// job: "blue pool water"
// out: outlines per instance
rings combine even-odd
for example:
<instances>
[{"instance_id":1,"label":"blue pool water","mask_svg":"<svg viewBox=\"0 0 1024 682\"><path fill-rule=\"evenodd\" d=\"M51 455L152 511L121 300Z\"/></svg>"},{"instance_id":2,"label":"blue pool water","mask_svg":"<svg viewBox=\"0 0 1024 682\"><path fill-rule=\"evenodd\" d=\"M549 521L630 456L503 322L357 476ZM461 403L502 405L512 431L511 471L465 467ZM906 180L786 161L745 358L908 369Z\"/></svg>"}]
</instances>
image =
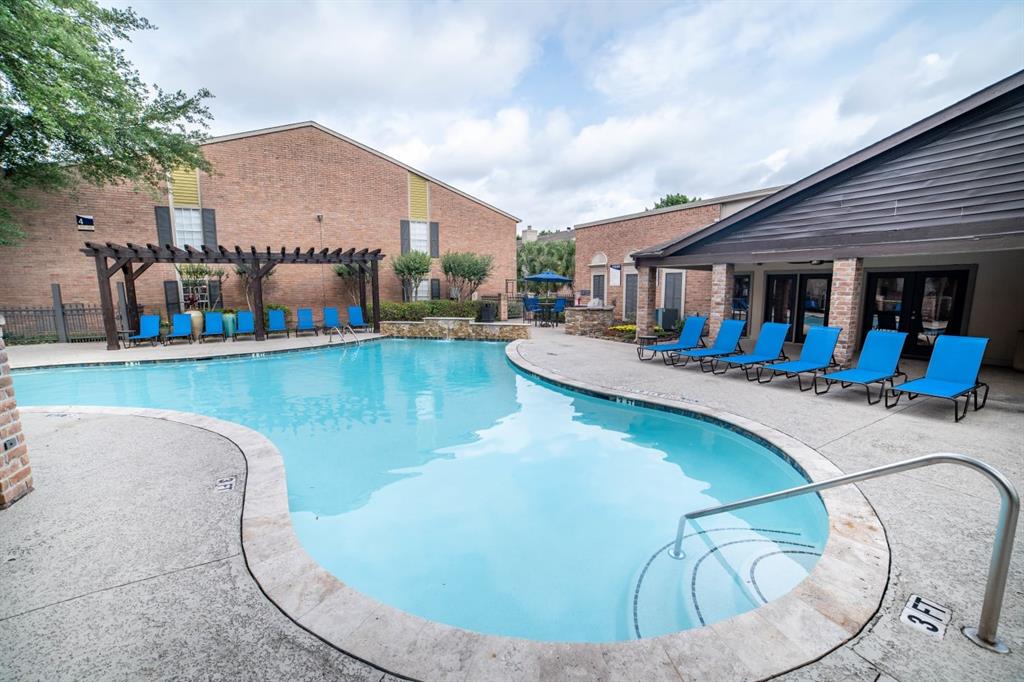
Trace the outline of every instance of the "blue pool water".
<instances>
[{"instance_id":1,"label":"blue pool water","mask_svg":"<svg viewBox=\"0 0 1024 682\"><path fill-rule=\"evenodd\" d=\"M228 360L15 372L15 388L19 403L145 406L197 412L243 424L266 434L284 453L292 521L308 553L344 582L379 600L422 617L484 633L548 640L600 642L658 635L724 619L782 595L806 576L827 538L827 515L818 498L806 496L702 520L685 544L686 560L672 560L663 549L673 538L680 513L805 482L801 475L776 454L727 428L667 412L625 405L555 388L518 373L506 361L502 344L390 340L345 348Z\"/></svg>"}]
</instances>

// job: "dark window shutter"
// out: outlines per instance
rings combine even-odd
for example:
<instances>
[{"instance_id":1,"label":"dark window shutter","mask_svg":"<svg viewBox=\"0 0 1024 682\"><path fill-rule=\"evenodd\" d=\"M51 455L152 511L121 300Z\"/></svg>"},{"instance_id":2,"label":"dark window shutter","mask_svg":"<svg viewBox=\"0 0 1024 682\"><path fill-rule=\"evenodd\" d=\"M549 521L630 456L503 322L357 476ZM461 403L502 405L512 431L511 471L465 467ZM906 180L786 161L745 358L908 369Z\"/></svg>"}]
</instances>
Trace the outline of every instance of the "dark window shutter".
<instances>
[{"instance_id":1,"label":"dark window shutter","mask_svg":"<svg viewBox=\"0 0 1024 682\"><path fill-rule=\"evenodd\" d=\"M440 299L441 297L440 279L435 278L430 280L430 295L431 299Z\"/></svg>"},{"instance_id":2,"label":"dark window shutter","mask_svg":"<svg viewBox=\"0 0 1024 682\"><path fill-rule=\"evenodd\" d=\"M404 254L410 252L410 224L408 220L400 220L401 238L401 253Z\"/></svg>"},{"instance_id":3,"label":"dark window shutter","mask_svg":"<svg viewBox=\"0 0 1024 682\"><path fill-rule=\"evenodd\" d=\"M221 300L221 284L219 280L215 279L209 279L207 283L208 287L209 304L211 309L220 309L224 307Z\"/></svg>"},{"instance_id":4,"label":"dark window shutter","mask_svg":"<svg viewBox=\"0 0 1024 682\"><path fill-rule=\"evenodd\" d=\"M206 246L218 246L215 213L214 209L209 209L203 208L201 217L202 221L203 244ZM214 299L211 295L211 301Z\"/></svg>"},{"instance_id":5,"label":"dark window shutter","mask_svg":"<svg viewBox=\"0 0 1024 682\"><path fill-rule=\"evenodd\" d=\"M434 258L439 257L439 223L435 222L429 222L430 257Z\"/></svg>"},{"instance_id":6,"label":"dark window shutter","mask_svg":"<svg viewBox=\"0 0 1024 682\"><path fill-rule=\"evenodd\" d=\"M181 312L178 283L176 280L163 281L165 297L165 302L168 314L168 319L173 321L173 316Z\"/></svg>"},{"instance_id":7,"label":"dark window shutter","mask_svg":"<svg viewBox=\"0 0 1024 682\"><path fill-rule=\"evenodd\" d=\"M155 213L158 245L163 246L174 243L171 221L170 210L168 206L155 206Z\"/></svg>"}]
</instances>

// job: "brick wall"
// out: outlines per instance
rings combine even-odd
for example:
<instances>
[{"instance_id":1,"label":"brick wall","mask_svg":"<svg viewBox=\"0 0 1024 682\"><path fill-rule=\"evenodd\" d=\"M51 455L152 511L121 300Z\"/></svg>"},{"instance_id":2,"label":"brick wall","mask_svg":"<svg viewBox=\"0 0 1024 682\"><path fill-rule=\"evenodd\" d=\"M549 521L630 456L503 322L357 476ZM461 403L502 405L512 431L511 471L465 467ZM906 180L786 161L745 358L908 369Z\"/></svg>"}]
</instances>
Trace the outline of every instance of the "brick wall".
<instances>
[{"instance_id":1,"label":"brick wall","mask_svg":"<svg viewBox=\"0 0 1024 682\"><path fill-rule=\"evenodd\" d=\"M400 254L400 221L409 217L408 170L317 128L303 127L204 145L203 150L216 172L199 177L202 206L216 210L218 241L225 246L356 247L381 248L386 255ZM166 194L135 191L129 186L97 187L82 185L76 192L35 196L37 206L16 214L28 238L17 246L0 248L0 305L44 305L50 303L50 283L60 282L65 302L99 303L94 263L77 252L84 241L149 243L157 241L153 206L168 204ZM430 220L439 223L441 251L469 251L494 255L496 275L480 289L480 293L498 293L514 270L515 221L434 183L430 183ZM294 265L278 267L265 291L265 302L297 306L346 305L343 283L328 266ZM137 281L138 302L150 309L164 307L163 280L175 279L171 265L155 265ZM401 300L401 288L386 259L381 265L382 299ZM242 283L232 272L223 289L226 307L245 307ZM78 232L74 223L76 213L95 216L95 232Z\"/></svg>"},{"instance_id":2,"label":"brick wall","mask_svg":"<svg viewBox=\"0 0 1024 682\"><path fill-rule=\"evenodd\" d=\"M734 264L715 264L711 274L709 318L709 334L712 339L716 337L723 321L732 318L732 297L734 285Z\"/></svg>"},{"instance_id":3,"label":"brick wall","mask_svg":"<svg viewBox=\"0 0 1024 682\"><path fill-rule=\"evenodd\" d=\"M4 509L31 491L33 487L33 482L27 447L24 437L15 399L13 384L4 343L2 337L2 327L0 327L0 509ZM12 449L4 450L3 443L12 437L18 442Z\"/></svg>"},{"instance_id":4,"label":"brick wall","mask_svg":"<svg viewBox=\"0 0 1024 682\"><path fill-rule=\"evenodd\" d=\"M858 258L846 258L833 261L833 274L829 313L829 326L842 328L834 355L839 363L844 364L849 363L853 358L859 337L860 315L864 284L864 271L863 260Z\"/></svg>"},{"instance_id":5,"label":"brick wall","mask_svg":"<svg viewBox=\"0 0 1024 682\"><path fill-rule=\"evenodd\" d=\"M589 290L591 286L591 262L595 254L602 252L607 256L609 265L623 263L630 252L647 247L694 232L718 220L721 212L721 204L710 204L661 213L654 213L588 227L581 227L574 230L576 245L576 259L575 288ZM686 273L685 307L687 312L707 312L710 290L710 272L691 270ZM609 286L610 276L606 277L606 303L615 307L617 317L621 319L623 314L625 276L623 275L617 288ZM657 292L659 304L661 292ZM582 302L589 300L585 297Z\"/></svg>"}]
</instances>

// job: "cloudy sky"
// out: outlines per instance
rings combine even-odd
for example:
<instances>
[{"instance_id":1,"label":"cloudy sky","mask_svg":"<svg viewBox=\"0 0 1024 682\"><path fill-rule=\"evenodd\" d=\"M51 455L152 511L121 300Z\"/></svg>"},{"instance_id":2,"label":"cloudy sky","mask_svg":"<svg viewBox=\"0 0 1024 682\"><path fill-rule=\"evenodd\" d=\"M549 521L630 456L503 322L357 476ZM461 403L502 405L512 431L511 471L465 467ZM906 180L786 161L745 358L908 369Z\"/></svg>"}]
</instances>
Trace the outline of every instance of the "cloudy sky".
<instances>
[{"instance_id":1,"label":"cloudy sky","mask_svg":"<svg viewBox=\"0 0 1024 682\"><path fill-rule=\"evenodd\" d=\"M644 209L669 191L706 197L791 182L1024 67L1024 2L864 2L506 3L206 2L138 0L128 3L160 29L137 35L127 51L145 79L168 89L212 89L213 135L313 119L480 197L538 227L553 228Z\"/></svg>"}]
</instances>

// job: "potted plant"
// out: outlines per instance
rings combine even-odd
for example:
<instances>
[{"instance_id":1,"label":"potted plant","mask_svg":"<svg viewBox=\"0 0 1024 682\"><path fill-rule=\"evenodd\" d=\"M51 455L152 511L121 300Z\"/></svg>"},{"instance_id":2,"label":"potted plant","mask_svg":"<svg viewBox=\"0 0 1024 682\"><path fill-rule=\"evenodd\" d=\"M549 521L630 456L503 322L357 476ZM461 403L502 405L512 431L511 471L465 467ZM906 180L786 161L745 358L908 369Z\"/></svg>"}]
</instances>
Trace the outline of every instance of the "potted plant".
<instances>
[{"instance_id":1,"label":"potted plant","mask_svg":"<svg viewBox=\"0 0 1024 682\"><path fill-rule=\"evenodd\" d=\"M223 328L224 326L225 337L229 338L235 335L237 327L237 317L235 309L225 308L223 311Z\"/></svg>"}]
</instances>

